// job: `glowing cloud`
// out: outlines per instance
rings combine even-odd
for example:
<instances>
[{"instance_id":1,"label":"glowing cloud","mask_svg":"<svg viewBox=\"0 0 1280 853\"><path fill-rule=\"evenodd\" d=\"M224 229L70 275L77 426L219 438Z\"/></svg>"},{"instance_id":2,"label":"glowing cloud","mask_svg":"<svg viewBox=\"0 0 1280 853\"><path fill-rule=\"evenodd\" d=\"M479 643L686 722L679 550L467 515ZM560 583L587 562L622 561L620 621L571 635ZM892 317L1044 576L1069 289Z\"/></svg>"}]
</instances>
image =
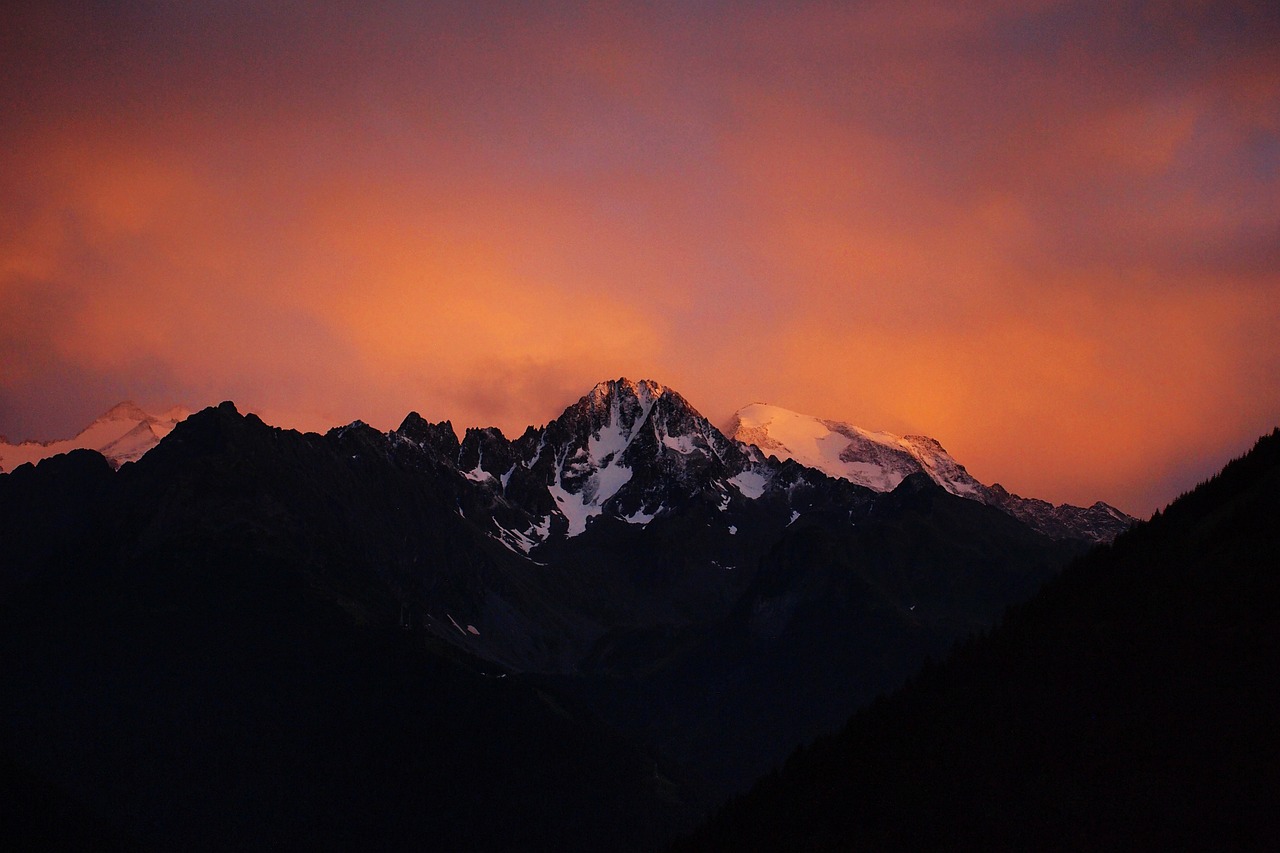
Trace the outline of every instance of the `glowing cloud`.
<instances>
[{"instance_id":1,"label":"glowing cloud","mask_svg":"<svg viewBox=\"0 0 1280 853\"><path fill-rule=\"evenodd\" d=\"M199 406L230 397L282 423L317 429L358 418L390 428L408 411L511 431L546 420L602 377L649 376L677 388L715 420L757 398L871 428L932 434L982 479L1055 501L1104 501L1148 513L1280 420L1280 29L1272 4L871 3L861 4L593 4L517 11L505 3L352 9L317 3L302 20L285 5L114 10L47 4L0 13L0 198L0 430L13 438L67 435L121 397Z\"/></svg>"}]
</instances>

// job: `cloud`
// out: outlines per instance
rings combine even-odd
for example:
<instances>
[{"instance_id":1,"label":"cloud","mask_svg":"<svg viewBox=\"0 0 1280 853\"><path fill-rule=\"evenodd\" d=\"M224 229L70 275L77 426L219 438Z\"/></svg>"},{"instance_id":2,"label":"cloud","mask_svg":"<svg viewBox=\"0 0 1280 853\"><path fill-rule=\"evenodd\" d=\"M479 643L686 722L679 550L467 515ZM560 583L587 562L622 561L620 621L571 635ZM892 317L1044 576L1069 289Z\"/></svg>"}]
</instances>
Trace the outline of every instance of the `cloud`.
<instances>
[{"instance_id":1,"label":"cloud","mask_svg":"<svg viewBox=\"0 0 1280 853\"><path fill-rule=\"evenodd\" d=\"M1268 4L983 3L979 4L598 5L515 10L504 4L350 7L319 3L302 19L282 5L108 9L52 4L7 12L3 38L0 191L0 429L15 437L63 435L123 395L201 405L225 399L313 430L359 417L389 429L410 409L463 426L494 423L511 433L548 419L601 378L648 376L677 388L716 421L757 398L874 428L934 434L981 478L1052 500L1108 500L1144 513L1204 472L1193 459L1231 456L1277 419L1280 228L1280 24Z\"/></svg>"}]
</instances>

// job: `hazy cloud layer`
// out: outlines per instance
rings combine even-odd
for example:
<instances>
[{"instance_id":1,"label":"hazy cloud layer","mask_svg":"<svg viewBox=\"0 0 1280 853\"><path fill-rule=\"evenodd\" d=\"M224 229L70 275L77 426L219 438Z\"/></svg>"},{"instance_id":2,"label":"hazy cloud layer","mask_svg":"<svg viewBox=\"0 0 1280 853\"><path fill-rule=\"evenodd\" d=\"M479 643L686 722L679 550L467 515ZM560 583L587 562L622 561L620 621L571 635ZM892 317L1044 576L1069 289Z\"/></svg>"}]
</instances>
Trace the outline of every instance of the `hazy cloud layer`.
<instances>
[{"instance_id":1,"label":"hazy cloud layer","mask_svg":"<svg viewBox=\"0 0 1280 853\"><path fill-rule=\"evenodd\" d=\"M199 406L230 398L278 423L316 429L360 418L390 429L409 409L462 426L496 424L511 432L546 421L601 378L651 377L678 389L715 421L756 399L873 428L934 435L981 479L1055 501L1107 500L1133 512L1150 513L1280 420L1280 15L1271 3L677 3L516 7L509 4L311 4L304 10L285 4L61 4L0 14L0 432L13 438L65 436L120 398Z\"/></svg>"}]
</instances>

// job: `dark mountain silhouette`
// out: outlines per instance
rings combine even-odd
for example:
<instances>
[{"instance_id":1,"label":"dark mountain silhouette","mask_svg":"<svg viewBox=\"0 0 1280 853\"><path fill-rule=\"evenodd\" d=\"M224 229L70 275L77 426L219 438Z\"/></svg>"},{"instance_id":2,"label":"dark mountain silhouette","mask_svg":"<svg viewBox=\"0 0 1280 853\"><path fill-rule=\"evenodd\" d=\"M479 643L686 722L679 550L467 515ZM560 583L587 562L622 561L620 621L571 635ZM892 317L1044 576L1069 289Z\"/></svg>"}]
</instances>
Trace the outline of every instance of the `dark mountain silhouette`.
<instances>
[{"instance_id":1,"label":"dark mountain silhouette","mask_svg":"<svg viewBox=\"0 0 1280 853\"><path fill-rule=\"evenodd\" d=\"M275 429L227 404L192 415L142 458L115 470L96 452L78 451L0 476L0 681L0 767L39 804L15 837L39 831L39 817L84 812L97 837L165 848L409 846L448 849L651 849L874 696L1032 592L1085 545L1052 540L997 509L950 494L922 475L883 495L789 461L753 460L668 388L622 380L601 384L554 422L511 441L496 430L455 431L412 414L390 434L357 422L322 436Z\"/></svg>"},{"instance_id":2,"label":"dark mountain silhouette","mask_svg":"<svg viewBox=\"0 0 1280 853\"><path fill-rule=\"evenodd\" d=\"M0 611L1 749L14 770L5 783L55 792L32 797L53 817L78 808L119 835L161 849L363 848L402 845L430 849L503 849L514 843L538 850L650 847L666 826L687 821L682 794L650 756L601 727L585 709L510 677L423 632L403 630L393 583L376 575L352 526L371 526L370 542L388 534L377 528L379 509L420 500L420 518L436 528L418 547L451 547L454 563L470 558L483 571L484 551L430 512L430 495L384 477L362 480L359 465L343 470L320 438L281 434L225 410L192 421L178 444L104 479L102 458L88 452L55 458L4 483L5 541L32 541L23 522L59 514L25 500L32 492L66 500L65 514L79 520L44 540L45 550L28 558L28 581L9 592ZM86 516L74 512L96 488L103 497ZM363 502L372 510L356 518L352 506ZM34 834L17 823L16 839Z\"/></svg>"},{"instance_id":3,"label":"dark mountain silhouette","mask_svg":"<svg viewBox=\"0 0 1280 853\"><path fill-rule=\"evenodd\" d=\"M1280 715L1280 519L1280 429L1168 509L1073 564L1028 603L1012 610L997 630L964 644L943 664L927 666L908 686L857 714L843 731L800 752L676 850L958 850L1273 849L1280 806L1280 746L1274 730Z\"/></svg>"}]
</instances>

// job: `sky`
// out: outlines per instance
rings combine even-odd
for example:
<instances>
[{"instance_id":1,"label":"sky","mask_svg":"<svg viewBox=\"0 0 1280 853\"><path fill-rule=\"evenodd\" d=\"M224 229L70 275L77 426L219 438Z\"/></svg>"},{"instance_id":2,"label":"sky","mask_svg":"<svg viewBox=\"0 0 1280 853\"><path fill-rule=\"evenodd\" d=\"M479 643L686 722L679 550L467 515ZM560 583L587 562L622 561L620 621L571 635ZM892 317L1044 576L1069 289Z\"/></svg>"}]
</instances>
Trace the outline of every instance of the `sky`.
<instances>
[{"instance_id":1,"label":"sky","mask_svg":"<svg viewBox=\"0 0 1280 853\"><path fill-rule=\"evenodd\" d=\"M289 3L232 1L6 4L0 15L0 432L11 440L67 438L117 401L198 408L228 399L278 425L319 430L358 419L390 430L410 411L463 427L497 425L509 434L549 421L601 379L650 378L676 389L715 424L755 401L874 429L934 436L980 480L1055 502L1105 502L1144 516L1208 476L1280 421L1280 7L1271 2L1005 2Z\"/></svg>"}]
</instances>

